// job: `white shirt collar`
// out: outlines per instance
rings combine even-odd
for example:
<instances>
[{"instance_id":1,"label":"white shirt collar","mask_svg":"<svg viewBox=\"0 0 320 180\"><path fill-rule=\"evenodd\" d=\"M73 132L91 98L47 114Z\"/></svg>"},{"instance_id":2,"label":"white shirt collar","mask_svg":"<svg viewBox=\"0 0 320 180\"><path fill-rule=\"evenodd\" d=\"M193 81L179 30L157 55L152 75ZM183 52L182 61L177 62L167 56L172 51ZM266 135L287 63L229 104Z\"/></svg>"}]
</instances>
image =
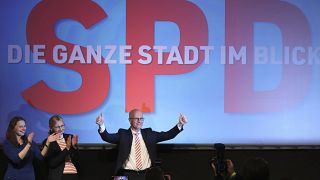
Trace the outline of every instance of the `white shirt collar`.
<instances>
[{"instance_id":1,"label":"white shirt collar","mask_svg":"<svg viewBox=\"0 0 320 180\"><path fill-rule=\"evenodd\" d=\"M141 134L141 130L136 131L131 128L130 128L133 135L138 134L136 135L140 135Z\"/></svg>"}]
</instances>

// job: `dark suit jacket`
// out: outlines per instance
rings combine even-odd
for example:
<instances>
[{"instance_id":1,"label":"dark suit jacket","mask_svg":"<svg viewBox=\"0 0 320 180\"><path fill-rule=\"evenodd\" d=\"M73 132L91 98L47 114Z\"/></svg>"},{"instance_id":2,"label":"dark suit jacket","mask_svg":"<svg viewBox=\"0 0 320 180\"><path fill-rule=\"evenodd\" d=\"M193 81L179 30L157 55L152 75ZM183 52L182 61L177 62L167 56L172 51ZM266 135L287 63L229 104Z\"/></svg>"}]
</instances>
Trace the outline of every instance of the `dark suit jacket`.
<instances>
[{"instance_id":1,"label":"dark suit jacket","mask_svg":"<svg viewBox=\"0 0 320 180\"><path fill-rule=\"evenodd\" d=\"M60 148L60 147L56 141L50 143L48 151L46 155L45 159L47 163L49 171L48 172L48 180L60 180L63 173L64 168L65 164L65 160L67 156L70 156L72 162L75 166L79 174L78 150L77 150L72 147L68 150L65 148L62 152ZM66 142L68 137L69 136L73 136L69 134L62 134ZM44 143L46 142L46 138L43 142Z\"/></svg>"},{"instance_id":2,"label":"dark suit jacket","mask_svg":"<svg viewBox=\"0 0 320 180\"><path fill-rule=\"evenodd\" d=\"M132 140L133 138L132 133L130 129L119 129L117 133L108 133L105 129L105 131L101 133L99 132L100 135L103 140L110 143L119 145L118 146L118 155L116 165L116 174L120 170L125 161L127 160L131 150ZM157 155L156 148L156 144L159 142L171 139L175 137L180 131L177 126L173 127L173 128L166 132L160 132L154 131L150 128L141 129L141 134L143 138L147 148L152 165L154 165Z\"/></svg>"}]
</instances>

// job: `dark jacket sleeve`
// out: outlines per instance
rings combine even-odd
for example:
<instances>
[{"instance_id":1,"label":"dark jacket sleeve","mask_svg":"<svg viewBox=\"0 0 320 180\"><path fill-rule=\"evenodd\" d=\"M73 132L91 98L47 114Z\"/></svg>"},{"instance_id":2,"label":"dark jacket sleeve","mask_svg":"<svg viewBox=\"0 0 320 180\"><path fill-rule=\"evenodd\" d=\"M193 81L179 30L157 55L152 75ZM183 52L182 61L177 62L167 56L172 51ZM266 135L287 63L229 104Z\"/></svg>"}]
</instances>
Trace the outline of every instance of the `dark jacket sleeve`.
<instances>
[{"instance_id":1,"label":"dark jacket sleeve","mask_svg":"<svg viewBox=\"0 0 320 180\"><path fill-rule=\"evenodd\" d=\"M22 159L17 155L21 152L10 142L11 141L5 140L3 144L3 151L5 155L12 163L17 164L21 163Z\"/></svg>"},{"instance_id":2,"label":"dark jacket sleeve","mask_svg":"<svg viewBox=\"0 0 320 180\"><path fill-rule=\"evenodd\" d=\"M105 128L105 131L101 133L100 133L98 129L98 131L102 139L103 140L109 143L115 144L119 144L120 138L119 131L121 131L121 129L119 129L118 133L108 133L108 132Z\"/></svg>"},{"instance_id":3,"label":"dark jacket sleeve","mask_svg":"<svg viewBox=\"0 0 320 180\"><path fill-rule=\"evenodd\" d=\"M163 132L156 132L157 134L157 142L160 142L172 139L178 135L183 129L179 130L178 126L177 125L175 126L171 129L169 131Z\"/></svg>"},{"instance_id":4,"label":"dark jacket sleeve","mask_svg":"<svg viewBox=\"0 0 320 180\"><path fill-rule=\"evenodd\" d=\"M49 168L53 168L57 167L61 164L65 162L65 159L69 152L67 149L64 149L62 152L60 149L54 148L54 144L52 142L49 147L46 158Z\"/></svg>"}]
</instances>

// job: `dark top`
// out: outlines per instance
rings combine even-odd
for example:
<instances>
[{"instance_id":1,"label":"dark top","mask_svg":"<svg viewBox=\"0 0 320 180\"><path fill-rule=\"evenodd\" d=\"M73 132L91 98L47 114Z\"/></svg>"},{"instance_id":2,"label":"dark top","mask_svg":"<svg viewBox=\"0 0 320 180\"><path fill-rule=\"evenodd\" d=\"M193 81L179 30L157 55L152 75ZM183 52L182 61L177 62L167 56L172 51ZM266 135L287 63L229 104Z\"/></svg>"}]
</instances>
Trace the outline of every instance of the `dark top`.
<instances>
[{"instance_id":1,"label":"dark top","mask_svg":"<svg viewBox=\"0 0 320 180\"><path fill-rule=\"evenodd\" d=\"M101 133L98 131L102 139L107 142L118 145L118 153L116 165L116 173L119 173L119 171L126 160L127 160L131 150L132 141L133 137L130 128L128 129L119 129L117 133L108 133L105 129L105 131ZM160 132L154 131L150 128L141 129L141 134L146 145L149 156L150 157L152 166L155 165L156 155L157 157L156 150L156 144L159 142L167 140L172 139L184 129L178 130L180 129L176 126L166 132Z\"/></svg>"},{"instance_id":2,"label":"dark top","mask_svg":"<svg viewBox=\"0 0 320 180\"><path fill-rule=\"evenodd\" d=\"M22 144L17 146L13 144L8 140L6 139L3 144L3 149L4 153L8 160L8 167L5 174L4 179L5 180L13 179L18 180L35 180L35 177L34 170L32 162L34 157L35 157L40 160L43 160L43 157L40 152L39 148L35 142L32 142L32 144L24 159L20 159L18 155L24 148L25 147L27 143Z\"/></svg>"},{"instance_id":3,"label":"dark top","mask_svg":"<svg viewBox=\"0 0 320 180\"><path fill-rule=\"evenodd\" d=\"M66 148L62 151L60 147L56 141L50 143L47 154L45 158L46 162L48 166L48 180L60 180L62 176L65 165L65 160L70 157L71 161L75 166L79 174L79 162L78 157L79 159L79 154L78 150L71 147L68 151ZM69 134L62 134L66 142L68 137L69 136L73 137ZM43 142L43 146L45 144L47 139L46 138Z\"/></svg>"}]
</instances>

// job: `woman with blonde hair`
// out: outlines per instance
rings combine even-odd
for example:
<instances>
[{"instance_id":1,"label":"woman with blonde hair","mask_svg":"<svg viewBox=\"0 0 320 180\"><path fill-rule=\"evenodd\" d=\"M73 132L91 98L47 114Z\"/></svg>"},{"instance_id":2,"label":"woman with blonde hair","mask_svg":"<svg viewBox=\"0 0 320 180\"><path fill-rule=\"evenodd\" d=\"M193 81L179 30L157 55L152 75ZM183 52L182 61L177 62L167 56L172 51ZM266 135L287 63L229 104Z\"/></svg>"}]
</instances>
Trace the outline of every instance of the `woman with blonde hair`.
<instances>
[{"instance_id":1,"label":"woman with blonde hair","mask_svg":"<svg viewBox=\"0 0 320 180\"><path fill-rule=\"evenodd\" d=\"M49 168L48 177L49 180L79 180L78 173L78 169L79 171L78 164L79 164L78 159L79 155L78 154L78 149L77 145L78 141L78 135L65 134L65 124L62 117L59 115L53 115L49 120L49 134L54 134L52 133L58 134L59 138L49 146L48 152L46 158L47 163Z\"/></svg>"}]
</instances>

